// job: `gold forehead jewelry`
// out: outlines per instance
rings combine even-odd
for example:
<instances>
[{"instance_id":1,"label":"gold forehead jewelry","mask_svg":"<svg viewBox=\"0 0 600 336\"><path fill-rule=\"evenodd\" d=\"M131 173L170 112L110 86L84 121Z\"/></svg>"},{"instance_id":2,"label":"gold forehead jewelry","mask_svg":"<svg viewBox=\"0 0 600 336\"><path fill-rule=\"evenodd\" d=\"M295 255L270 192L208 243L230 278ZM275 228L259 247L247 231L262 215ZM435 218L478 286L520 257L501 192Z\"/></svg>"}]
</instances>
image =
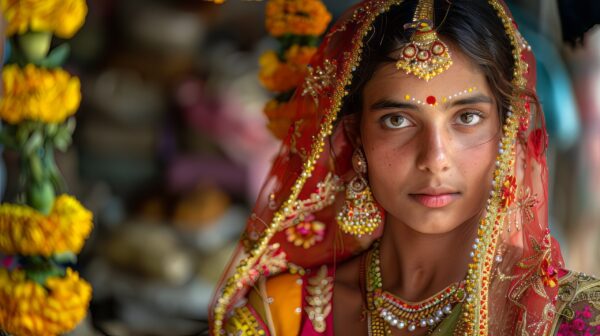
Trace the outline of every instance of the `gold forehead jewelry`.
<instances>
[{"instance_id":1,"label":"gold forehead jewelry","mask_svg":"<svg viewBox=\"0 0 600 336\"><path fill-rule=\"evenodd\" d=\"M446 70L452 65L452 62L448 47L444 42L440 40L434 26L434 0L419 0L412 22L405 25L404 29L413 29L414 31L408 43L401 48L400 58L395 65L399 70L403 70L408 74L413 74L418 77L427 81Z\"/></svg>"}]
</instances>

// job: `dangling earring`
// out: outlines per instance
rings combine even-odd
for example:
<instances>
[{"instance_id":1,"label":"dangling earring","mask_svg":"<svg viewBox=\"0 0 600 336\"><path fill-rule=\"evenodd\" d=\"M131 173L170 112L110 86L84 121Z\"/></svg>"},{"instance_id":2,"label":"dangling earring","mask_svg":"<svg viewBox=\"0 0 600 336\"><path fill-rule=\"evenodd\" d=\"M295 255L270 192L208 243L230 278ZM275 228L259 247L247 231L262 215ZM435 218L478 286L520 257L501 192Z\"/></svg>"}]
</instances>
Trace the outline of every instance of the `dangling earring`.
<instances>
[{"instance_id":1,"label":"dangling earring","mask_svg":"<svg viewBox=\"0 0 600 336\"><path fill-rule=\"evenodd\" d=\"M346 197L344 205L337 217L338 224L344 233L360 236L364 234L370 234L381 224L382 220L381 214L379 208L374 199L365 177L367 170L366 161L361 149L355 149L352 159L353 168L357 175L346 185Z\"/></svg>"}]
</instances>

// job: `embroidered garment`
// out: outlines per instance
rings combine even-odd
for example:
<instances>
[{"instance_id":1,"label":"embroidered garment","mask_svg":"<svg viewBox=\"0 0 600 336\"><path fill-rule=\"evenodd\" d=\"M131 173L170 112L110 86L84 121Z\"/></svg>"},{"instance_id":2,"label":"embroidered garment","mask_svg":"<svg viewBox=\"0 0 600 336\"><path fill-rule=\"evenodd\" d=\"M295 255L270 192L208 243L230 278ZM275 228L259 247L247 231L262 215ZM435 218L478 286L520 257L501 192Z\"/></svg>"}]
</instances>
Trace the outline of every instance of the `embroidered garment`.
<instances>
[{"instance_id":1,"label":"embroidered garment","mask_svg":"<svg viewBox=\"0 0 600 336\"><path fill-rule=\"evenodd\" d=\"M356 237L342 232L336 220L344 201L344 187L353 177L352 158L355 144L347 137L342 121L349 89L357 78L364 76L360 61L370 56L365 51L376 46L378 29L385 24L397 24L401 29L405 22L393 21L399 17L413 17L417 0L366 0L350 8L330 30L312 60L304 85L296 90L289 104L296 111L295 122L284 140L257 201L238 248L215 293L210 320L211 334L251 335L255 334L284 335L331 335L333 326L331 299L334 275L332 266L368 248L383 232L383 224L371 234ZM548 201L546 153L547 135L543 115L535 98L535 62L532 52L520 34L505 4L500 0L476 0L478 4L495 13L510 45L514 88L506 102L501 102L504 116L492 190L479 224L478 237L466 281L467 299L460 305L460 314L450 314L433 333L439 335L450 335L461 331L460 335L597 335L600 291L596 280L576 273L566 272L558 244L551 236L548 227ZM471 0L435 1L435 11L471 25L469 18L479 13L453 13L458 3ZM445 17L437 14L434 26L439 27ZM438 100L427 97L424 103L435 104ZM470 27L475 31L486 33L481 27ZM443 24L438 33L443 37Z\"/></svg>"}]
</instances>

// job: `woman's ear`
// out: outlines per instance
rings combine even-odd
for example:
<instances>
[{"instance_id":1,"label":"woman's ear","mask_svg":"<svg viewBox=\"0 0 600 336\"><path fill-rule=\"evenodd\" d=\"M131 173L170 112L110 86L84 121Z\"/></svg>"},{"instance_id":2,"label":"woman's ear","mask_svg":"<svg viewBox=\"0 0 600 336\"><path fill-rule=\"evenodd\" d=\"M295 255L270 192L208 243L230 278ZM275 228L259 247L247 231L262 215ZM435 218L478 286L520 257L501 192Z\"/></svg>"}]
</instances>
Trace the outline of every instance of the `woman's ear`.
<instances>
[{"instance_id":1,"label":"woman's ear","mask_svg":"<svg viewBox=\"0 0 600 336\"><path fill-rule=\"evenodd\" d=\"M356 113L352 113L343 118L342 122L346 136L355 149L359 147L362 146L360 135L360 118Z\"/></svg>"}]
</instances>

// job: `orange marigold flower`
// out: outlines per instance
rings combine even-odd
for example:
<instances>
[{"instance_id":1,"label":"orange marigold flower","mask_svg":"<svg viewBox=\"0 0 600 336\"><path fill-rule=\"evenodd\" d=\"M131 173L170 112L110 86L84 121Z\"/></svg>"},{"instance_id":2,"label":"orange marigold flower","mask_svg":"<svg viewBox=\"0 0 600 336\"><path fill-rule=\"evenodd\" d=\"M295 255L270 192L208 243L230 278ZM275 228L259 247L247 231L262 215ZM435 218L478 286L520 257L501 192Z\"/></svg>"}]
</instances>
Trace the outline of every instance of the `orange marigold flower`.
<instances>
[{"instance_id":1,"label":"orange marigold flower","mask_svg":"<svg viewBox=\"0 0 600 336\"><path fill-rule=\"evenodd\" d=\"M316 47L295 45L293 45L285 51L285 58L288 63L299 67L306 68L314 54L316 53L317 49Z\"/></svg>"},{"instance_id":2,"label":"orange marigold flower","mask_svg":"<svg viewBox=\"0 0 600 336\"><path fill-rule=\"evenodd\" d=\"M293 104L286 102L279 102L276 100L271 100L265 105L264 112L268 119L267 127L274 136L279 139L283 139L288 133L289 129L292 124L296 110L292 109Z\"/></svg>"},{"instance_id":3,"label":"orange marigold flower","mask_svg":"<svg viewBox=\"0 0 600 336\"><path fill-rule=\"evenodd\" d=\"M270 51L263 54L259 60L260 66L259 79L262 85L269 90L275 92L285 92L293 89L299 85L303 81L306 71L306 63L303 67L295 64L281 62L275 52Z\"/></svg>"},{"instance_id":4,"label":"orange marigold flower","mask_svg":"<svg viewBox=\"0 0 600 336\"><path fill-rule=\"evenodd\" d=\"M265 104L264 113L268 119L267 127L276 138L280 139L284 139L289 132L295 120L297 120L307 116L311 111L307 109L305 114L299 114L298 101L294 100L287 102L280 102L274 99Z\"/></svg>"},{"instance_id":5,"label":"orange marigold flower","mask_svg":"<svg viewBox=\"0 0 600 336\"><path fill-rule=\"evenodd\" d=\"M324 4L318 0L269 0L266 6L266 27L268 32L273 36L278 37L286 34L301 35L311 35L318 36L322 34L331 20L331 15L327 10Z\"/></svg>"},{"instance_id":6,"label":"orange marigold flower","mask_svg":"<svg viewBox=\"0 0 600 336\"><path fill-rule=\"evenodd\" d=\"M20 270L9 271L5 269L0 269L0 324L4 330L11 334L23 336L56 335L63 334L75 328L80 321L85 317L92 294L92 288L88 283L79 277L78 273L69 268L64 277L48 277L44 286L27 279L24 271Z\"/></svg>"},{"instance_id":7,"label":"orange marigold flower","mask_svg":"<svg viewBox=\"0 0 600 336\"><path fill-rule=\"evenodd\" d=\"M6 204L0 205L0 252L9 255L40 255L48 257L56 253L68 251L79 253L91 231L93 226L91 212L83 207L75 198L67 195L61 195L56 199L52 210L49 215L45 216L34 209L24 205Z\"/></svg>"},{"instance_id":8,"label":"orange marigold flower","mask_svg":"<svg viewBox=\"0 0 600 336\"><path fill-rule=\"evenodd\" d=\"M88 10L85 0L0 0L0 7L7 21L6 35L10 36L14 34L22 34L28 31L47 31L52 32L62 38L70 38L80 29L84 22Z\"/></svg>"},{"instance_id":9,"label":"orange marigold flower","mask_svg":"<svg viewBox=\"0 0 600 336\"><path fill-rule=\"evenodd\" d=\"M8 65L2 70L3 94L0 100L0 118L11 124L15 124L25 120L31 120L49 123L57 123L62 122L77 111L81 100L80 83L78 78L61 69L48 70L29 64L23 69L16 65Z\"/></svg>"},{"instance_id":10,"label":"orange marigold flower","mask_svg":"<svg viewBox=\"0 0 600 336\"><path fill-rule=\"evenodd\" d=\"M259 61L260 67L259 78L264 87L273 92L285 92L293 89L300 85L303 81L307 71L307 66L310 60L316 51L316 48L303 46L294 45L286 51L284 55L286 62L281 61L275 52L271 51L266 52L260 57Z\"/></svg>"}]
</instances>

